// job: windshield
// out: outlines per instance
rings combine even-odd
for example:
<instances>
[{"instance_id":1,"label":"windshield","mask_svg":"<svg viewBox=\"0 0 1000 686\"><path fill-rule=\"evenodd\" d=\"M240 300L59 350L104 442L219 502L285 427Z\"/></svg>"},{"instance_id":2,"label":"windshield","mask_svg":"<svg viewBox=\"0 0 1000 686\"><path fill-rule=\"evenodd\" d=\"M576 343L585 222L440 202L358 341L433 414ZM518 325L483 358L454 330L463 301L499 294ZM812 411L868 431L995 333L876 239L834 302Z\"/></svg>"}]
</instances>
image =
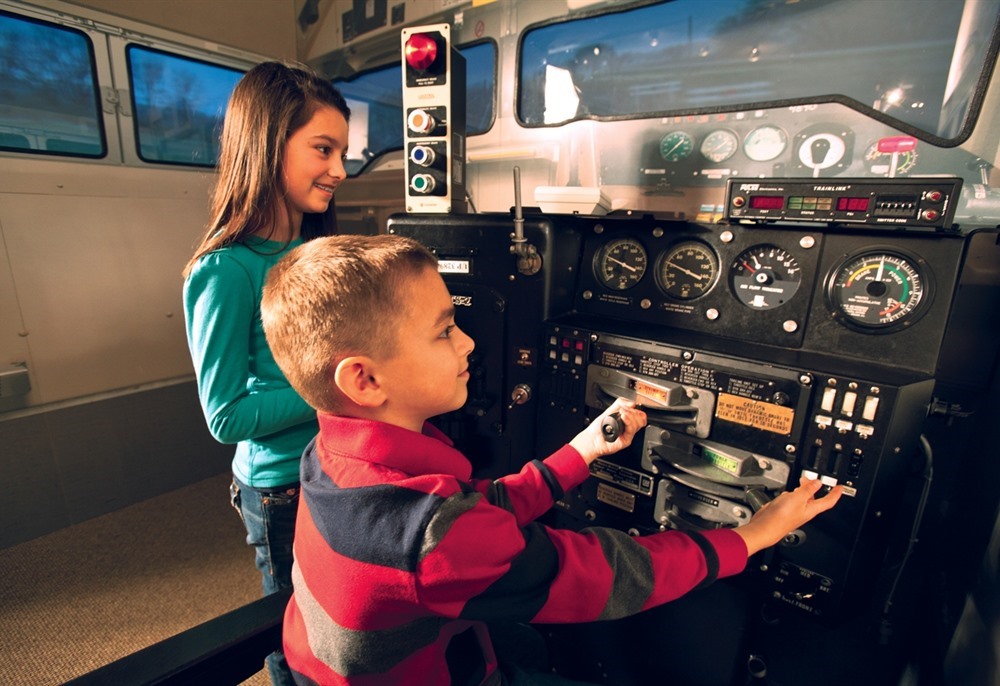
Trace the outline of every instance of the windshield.
<instances>
[{"instance_id":1,"label":"windshield","mask_svg":"<svg viewBox=\"0 0 1000 686\"><path fill-rule=\"evenodd\" d=\"M801 102L839 102L937 144L959 142L971 129L978 107L977 88L992 68L998 0L800 0L794 3L771 0L677 0L619 12L543 25L525 32L520 52L518 118L527 126L554 125L577 119L638 118L653 114L722 112Z\"/></svg>"}]
</instances>

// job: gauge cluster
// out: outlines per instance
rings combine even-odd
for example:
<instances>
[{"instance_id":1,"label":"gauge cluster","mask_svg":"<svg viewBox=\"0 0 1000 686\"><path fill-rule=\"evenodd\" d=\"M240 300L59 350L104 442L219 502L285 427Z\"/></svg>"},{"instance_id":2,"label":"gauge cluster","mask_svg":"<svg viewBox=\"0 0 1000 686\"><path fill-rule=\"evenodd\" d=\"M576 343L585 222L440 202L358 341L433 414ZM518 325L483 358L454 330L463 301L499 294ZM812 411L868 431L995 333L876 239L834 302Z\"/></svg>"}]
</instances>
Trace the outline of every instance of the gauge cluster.
<instances>
[{"instance_id":1,"label":"gauge cluster","mask_svg":"<svg viewBox=\"0 0 1000 686\"><path fill-rule=\"evenodd\" d=\"M696 224L672 222L666 223L610 219L595 223L585 245L577 299L577 310L597 315L629 319L780 345L797 345L800 341L812 294L800 288L804 273L811 276L816 270L820 235L804 231L762 231L720 230Z\"/></svg>"},{"instance_id":2,"label":"gauge cluster","mask_svg":"<svg viewBox=\"0 0 1000 686\"><path fill-rule=\"evenodd\" d=\"M664 194L690 187L718 185L733 176L823 178L848 176L894 178L919 175L928 167L943 172L939 149L835 103L822 103L752 111L666 117L618 124L627 129L600 142L602 183L609 185L640 185L647 193ZM623 151L617 143L623 136L638 141L635 151Z\"/></svg>"},{"instance_id":3,"label":"gauge cluster","mask_svg":"<svg viewBox=\"0 0 1000 686\"><path fill-rule=\"evenodd\" d=\"M639 327L656 326L714 335L726 339L851 356L874 361L888 357L904 366L932 365L936 338L945 328L937 303L950 301L951 279L962 243L943 236L838 232L817 226L780 226L704 225L695 223L594 217L585 233L581 269L573 298L577 313L616 319Z\"/></svg>"}]
</instances>

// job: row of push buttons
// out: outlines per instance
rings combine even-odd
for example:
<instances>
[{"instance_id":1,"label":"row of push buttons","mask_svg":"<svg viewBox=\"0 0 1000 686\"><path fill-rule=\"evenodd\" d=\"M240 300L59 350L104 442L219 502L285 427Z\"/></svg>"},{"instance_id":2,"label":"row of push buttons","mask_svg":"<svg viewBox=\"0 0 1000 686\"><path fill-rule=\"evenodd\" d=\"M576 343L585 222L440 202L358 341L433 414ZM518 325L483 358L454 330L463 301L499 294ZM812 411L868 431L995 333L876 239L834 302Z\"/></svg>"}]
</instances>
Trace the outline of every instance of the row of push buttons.
<instances>
[{"instance_id":1,"label":"row of push buttons","mask_svg":"<svg viewBox=\"0 0 1000 686\"><path fill-rule=\"evenodd\" d=\"M857 408L858 394L854 389L843 392L839 413L844 416L853 417ZM861 418L872 423L875 419L880 400L877 395L873 394L867 396L864 401L861 412ZM821 401L821 410L827 413L834 413L836 405L837 387L829 386L824 389Z\"/></svg>"},{"instance_id":2,"label":"row of push buttons","mask_svg":"<svg viewBox=\"0 0 1000 686\"><path fill-rule=\"evenodd\" d=\"M555 362L570 363L576 366L583 366L584 362L584 356L585 344L583 340L566 337L559 337L555 335L551 335L549 339L548 359Z\"/></svg>"}]
</instances>

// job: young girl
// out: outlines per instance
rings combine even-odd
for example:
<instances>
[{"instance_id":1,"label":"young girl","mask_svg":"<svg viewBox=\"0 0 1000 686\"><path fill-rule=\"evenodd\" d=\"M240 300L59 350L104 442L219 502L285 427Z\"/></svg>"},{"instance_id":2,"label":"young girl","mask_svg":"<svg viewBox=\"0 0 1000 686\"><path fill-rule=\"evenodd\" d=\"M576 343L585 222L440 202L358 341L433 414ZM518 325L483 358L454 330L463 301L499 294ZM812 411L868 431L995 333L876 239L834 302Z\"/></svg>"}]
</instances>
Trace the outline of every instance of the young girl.
<instances>
[{"instance_id":1,"label":"young girl","mask_svg":"<svg viewBox=\"0 0 1000 686\"><path fill-rule=\"evenodd\" d=\"M342 95L325 79L306 69L269 61L250 70L235 87L225 115L217 180L211 205L212 219L200 244L184 270L184 303L188 340L198 384L200 400L212 435L222 443L236 443L231 498L246 527L248 544L254 546L265 595L291 586L292 539L299 492L299 463L302 452L318 430L315 412L291 387L275 363L261 328L259 305L266 274L279 259L303 241L335 232L333 193L346 175L343 163L347 148L349 109ZM292 683L282 654L276 653L267 658L273 683Z\"/></svg>"}]
</instances>

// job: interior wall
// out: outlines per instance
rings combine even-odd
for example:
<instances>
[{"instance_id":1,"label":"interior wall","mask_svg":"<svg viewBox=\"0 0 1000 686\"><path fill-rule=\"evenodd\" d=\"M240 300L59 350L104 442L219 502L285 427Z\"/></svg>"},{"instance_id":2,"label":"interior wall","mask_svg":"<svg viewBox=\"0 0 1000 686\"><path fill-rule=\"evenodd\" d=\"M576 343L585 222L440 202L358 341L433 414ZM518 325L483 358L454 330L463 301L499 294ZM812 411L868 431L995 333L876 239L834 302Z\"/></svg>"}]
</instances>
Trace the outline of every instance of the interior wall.
<instances>
[{"instance_id":1,"label":"interior wall","mask_svg":"<svg viewBox=\"0 0 1000 686\"><path fill-rule=\"evenodd\" d=\"M188 35L284 60L297 60L298 0L67 0L74 4L180 32Z\"/></svg>"}]
</instances>

